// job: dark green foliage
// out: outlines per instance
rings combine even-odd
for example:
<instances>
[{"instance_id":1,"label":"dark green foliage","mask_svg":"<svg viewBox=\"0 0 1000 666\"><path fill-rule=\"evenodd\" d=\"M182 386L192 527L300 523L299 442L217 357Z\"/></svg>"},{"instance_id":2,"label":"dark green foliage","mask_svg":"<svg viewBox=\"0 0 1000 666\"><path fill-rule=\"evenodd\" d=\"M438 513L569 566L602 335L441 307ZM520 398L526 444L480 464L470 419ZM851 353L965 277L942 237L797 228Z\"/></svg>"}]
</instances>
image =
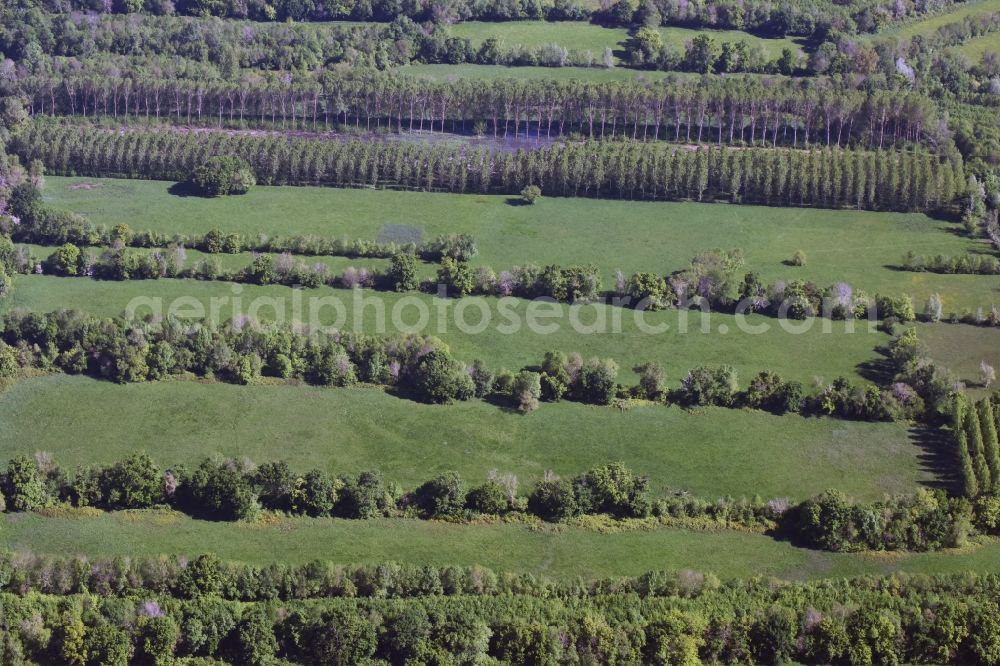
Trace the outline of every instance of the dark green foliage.
<instances>
[{"instance_id":1,"label":"dark green foliage","mask_svg":"<svg viewBox=\"0 0 1000 666\"><path fill-rule=\"evenodd\" d=\"M22 455L11 459L3 476L3 492L6 502L6 506L9 511L29 511L45 507L52 501L37 464L34 460Z\"/></svg>"},{"instance_id":2,"label":"dark green foliage","mask_svg":"<svg viewBox=\"0 0 1000 666\"><path fill-rule=\"evenodd\" d=\"M189 479L183 482L184 496L180 504L194 514L221 520L242 520L254 517L259 509L256 496L247 477L234 462L217 463L206 459L191 475Z\"/></svg>"},{"instance_id":3,"label":"dark green foliage","mask_svg":"<svg viewBox=\"0 0 1000 666\"><path fill-rule=\"evenodd\" d=\"M416 261L414 255L407 253L395 253L391 259L391 265L387 277L390 285L397 291L408 291L417 288L416 267Z\"/></svg>"},{"instance_id":4,"label":"dark green foliage","mask_svg":"<svg viewBox=\"0 0 1000 666\"><path fill-rule=\"evenodd\" d=\"M214 156L196 168L192 176L191 182L201 193L207 196L223 196L233 194L246 194L256 183L256 179L248 163L243 158L226 156Z\"/></svg>"},{"instance_id":5,"label":"dark green foliage","mask_svg":"<svg viewBox=\"0 0 1000 666\"><path fill-rule=\"evenodd\" d=\"M834 551L907 549L920 551L959 546L965 541L972 515L971 506L963 499L950 499L941 491L920 490L915 495L890 499L864 506L851 504L844 495L836 491L829 491L804 503L797 511L799 520L795 528L795 536L809 546Z\"/></svg>"},{"instance_id":6,"label":"dark green foliage","mask_svg":"<svg viewBox=\"0 0 1000 666\"><path fill-rule=\"evenodd\" d=\"M445 350L435 349L422 356L413 371L413 387L418 398L430 403L449 403L455 400L467 400L475 395L475 384L462 363L455 359Z\"/></svg>"},{"instance_id":7,"label":"dark green foliage","mask_svg":"<svg viewBox=\"0 0 1000 666\"><path fill-rule=\"evenodd\" d=\"M147 454L139 452L131 455L120 462L103 470L98 481L102 498L102 504L111 509L132 509L145 508L164 502L164 484L162 474Z\"/></svg>"},{"instance_id":8,"label":"dark green foliage","mask_svg":"<svg viewBox=\"0 0 1000 666\"><path fill-rule=\"evenodd\" d=\"M530 511L546 520L557 521L579 514L579 508L573 486L570 482L556 477L547 479L540 482L528 498L528 506Z\"/></svg>"},{"instance_id":9,"label":"dark green foliage","mask_svg":"<svg viewBox=\"0 0 1000 666\"><path fill-rule=\"evenodd\" d=\"M455 516L462 510L465 499L465 495L459 475L455 472L447 472L425 483L415 490L413 494L413 503L423 516L430 518L441 518Z\"/></svg>"},{"instance_id":10,"label":"dark green foliage","mask_svg":"<svg viewBox=\"0 0 1000 666\"><path fill-rule=\"evenodd\" d=\"M493 480L488 481L469 490L465 499L465 506L473 512L487 514L499 514L506 513L510 508L506 487Z\"/></svg>"}]
</instances>

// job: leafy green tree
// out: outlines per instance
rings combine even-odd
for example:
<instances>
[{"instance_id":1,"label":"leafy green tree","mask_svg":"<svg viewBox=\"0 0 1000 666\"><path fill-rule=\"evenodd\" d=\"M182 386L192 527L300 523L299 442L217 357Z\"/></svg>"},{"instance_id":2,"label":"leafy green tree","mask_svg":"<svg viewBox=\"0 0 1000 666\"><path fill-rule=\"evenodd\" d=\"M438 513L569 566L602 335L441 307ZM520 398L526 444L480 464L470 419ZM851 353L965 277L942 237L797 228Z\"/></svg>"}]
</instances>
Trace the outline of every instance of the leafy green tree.
<instances>
[{"instance_id":1,"label":"leafy green tree","mask_svg":"<svg viewBox=\"0 0 1000 666\"><path fill-rule=\"evenodd\" d=\"M659 310L667 305L666 297L667 291L666 281L662 276L647 272L637 272L631 276L627 284L626 292L633 300L633 306L637 307L641 304L646 310Z\"/></svg>"},{"instance_id":2,"label":"leafy green tree","mask_svg":"<svg viewBox=\"0 0 1000 666\"><path fill-rule=\"evenodd\" d=\"M256 178L248 163L241 158L226 156L216 156L210 158L194 170L191 181L194 186L202 193L207 196L223 196L233 194L246 194L256 183Z\"/></svg>"},{"instance_id":3,"label":"leafy green tree","mask_svg":"<svg viewBox=\"0 0 1000 666\"><path fill-rule=\"evenodd\" d=\"M463 507L465 496L461 480L457 472L447 472L423 484L414 492L413 499L415 505L425 517L434 518L453 516L459 513Z\"/></svg>"},{"instance_id":4,"label":"leafy green tree","mask_svg":"<svg viewBox=\"0 0 1000 666\"><path fill-rule=\"evenodd\" d=\"M416 259L414 255L409 253L400 252L392 255L391 260L391 264L387 276L389 282L396 291L410 291L416 289L418 284L416 273Z\"/></svg>"},{"instance_id":5,"label":"leafy green tree","mask_svg":"<svg viewBox=\"0 0 1000 666\"><path fill-rule=\"evenodd\" d=\"M99 480L103 503L110 509L132 509L147 508L163 501L163 480L161 472L145 452L136 452L110 467L104 468Z\"/></svg>"},{"instance_id":6,"label":"leafy green tree","mask_svg":"<svg viewBox=\"0 0 1000 666\"><path fill-rule=\"evenodd\" d=\"M475 384L462 363L455 359L445 350L435 349L422 356L415 366L412 379L414 391L419 399L427 402L447 404L455 400L469 400L475 393Z\"/></svg>"},{"instance_id":7,"label":"leafy green tree","mask_svg":"<svg viewBox=\"0 0 1000 666\"><path fill-rule=\"evenodd\" d=\"M264 605L251 605L246 608L236 630L236 651L240 663L249 666L269 666L274 663L278 647L273 628L273 624Z\"/></svg>"},{"instance_id":8,"label":"leafy green tree","mask_svg":"<svg viewBox=\"0 0 1000 666\"><path fill-rule=\"evenodd\" d=\"M45 483L35 460L23 455L17 455L10 460L5 474L3 478L3 487L8 511L30 511L48 506L52 502Z\"/></svg>"},{"instance_id":9,"label":"leafy green tree","mask_svg":"<svg viewBox=\"0 0 1000 666\"><path fill-rule=\"evenodd\" d=\"M592 358L583 365L579 372L577 382L573 389L574 397L584 402L602 405L610 404L616 395L618 367L612 359L604 359Z\"/></svg>"},{"instance_id":10,"label":"leafy green tree","mask_svg":"<svg viewBox=\"0 0 1000 666\"><path fill-rule=\"evenodd\" d=\"M531 512L545 520L557 521L577 515L579 510L573 486L569 481L557 478L547 478L539 482L528 498L528 507Z\"/></svg>"},{"instance_id":11,"label":"leafy green tree","mask_svg":"<svg viewBox=\"0 0 1000 666\"><path fill-rule=\"evenodd\" d=\"M541 376L537 373L530 371L522 371L515 376L513 384L511 388L511 396L519 411L523 414L528 414L538 408L538 402L542 392L541 380Z\"/></svg>"},{"instance_id":12,"label":"leafy green tree","mask_svg":"<svg viewBox=\"0 0 1000 666\"><path fill-rule=\"evenodd\" d=\"M58 275L69 276L76 276L79 272L81 254L80 249L75 245L71 243L66 243L61 246L51 255L47 261L50 271Z\"/></svg>"},{"instance_id":13,"label":"leafy green tree","mask_svg":"<svg viewBox=\"0 0 1000 666\"><path fill-rule=\"evenodd\" d=\"M207 459L195 471L184 487L187 497L188 509L196 515L201 515L220 520L243 520L255 517L259 509L257 498L246 476L234 463L228 462L216 463Z\"/></svg>"},{"instance_id":14,"label":"leafy green tree","mask_svg":"<svg viewBox=\"0 0 1000 666\"><path fill-rule=\"evenodd\" d=\"M704 643L704 634L708 623L700 613L671 608L661 613L645 627L646 643L646 655L647 663L663 666L697 666L702 663L698 651Z\"/></svg>"},{"instance_id":15,"label":"leafy green tree","mask_svg":"<svg viewBox=\"0 0 1000 666\"><path fill-rule=\"evenodd\" d=\"M442 260L437 276L437 283L446 287L448 293L463 296L472 292L474 287L474 279L472 271L467 263L461 262L446 256Z\"/></svg>"},{"instance_id":16,"label":"leafy green tree","mask_svg":"<svg viewBox=\"0 0 1000 666\"><path fill-rule=\"evenodd\" d=\"M489 480L484 483L469 490L466 496L465 505L474 512L486 514L504 514L510 509L506 488L495 480Z\"/></svg>"}]
</instances>

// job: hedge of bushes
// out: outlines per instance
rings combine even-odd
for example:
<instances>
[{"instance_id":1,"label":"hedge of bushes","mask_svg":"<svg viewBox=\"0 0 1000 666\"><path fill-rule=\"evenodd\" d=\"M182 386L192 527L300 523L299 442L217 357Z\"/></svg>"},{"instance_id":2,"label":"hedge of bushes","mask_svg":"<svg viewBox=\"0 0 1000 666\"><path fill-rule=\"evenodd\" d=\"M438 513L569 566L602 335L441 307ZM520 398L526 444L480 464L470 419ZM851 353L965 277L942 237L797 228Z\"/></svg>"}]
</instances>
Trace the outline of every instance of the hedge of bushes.
<instances>
[{"instance_id":1,"label":"hedge of bushes","mask_svg":"<svg viewBox=\"0 0 1000 666\"><path fill-rule=\"evenodd\" d=\"M619 404L624 410L632 399L692 406L746 407L778 413L797 412L865 420L900 420L935 417L948 411L947 404L955 392L953 377L922 356L912 327L894 339L885 352L894 377L890 386L858 385L840 377L814 395L805 395L799 383L786 381L772 371L760 371L742 391L734 367L698 366L687 371L676 390L667 388L664 369L655 362L636 366L640 381L631 387L618 384L618 365L611 359L590 358L558 351L548 351L539 366L514 372L505 369L493 370L477 359L469 366L454 357L444 343L433 337L374 337L346 332L315 333L288 325L235 321L216 328L198 320L103 319L66 309L46 314L17 310L7 315L0 337L0 377L13 377L24 367L88 375L121 383L151 381L185 373L245 384L259 382L266 376L326 386L349 386L360 382L397 387L403 395L434 404L488 397L527 414L535 410L541 401L554 402L564 399L599 405Z\"/></svg>"},{"instance_id":2,"label":"hedge of bushes","mask_svg":"<svg viewBox=\"0 0 1000 666\"><path fill-rule=\"evenodd\" d=\"M997 508L989 502L970 503L962 498L949 499L943 492L921 491L868 504L857 504L833 490L794 506L785 499L738 501L727 498L711 502L676 495L655 500L649 496L648 480L619 463L603 464L567 480L547 472L526 497L519 494L517 477L492 473L484 483L468 487L456 472L446 472L406 492L374 470L334 478L317 468L300 475L283 462L269 462L256 467L244 462L206 459L195 465L161 469L145 453L137 453L109 466L82 466L70 474L45 455L12 457L0 480L5 508L12 512L42 510L61 504L107 510L140 509L166 505L198 518L217 520L254 520L265 510L295 515L357 519L396 517L469 521L484 516L532 517L554 522L597 513L619 519L654 517L669 525L675 517L699 519L702 525L774 532L809 547L837 551L872 550L902 550L925 551L961 545L975 522L982 530L995 533Z\"/></svg>"}]
</instances>

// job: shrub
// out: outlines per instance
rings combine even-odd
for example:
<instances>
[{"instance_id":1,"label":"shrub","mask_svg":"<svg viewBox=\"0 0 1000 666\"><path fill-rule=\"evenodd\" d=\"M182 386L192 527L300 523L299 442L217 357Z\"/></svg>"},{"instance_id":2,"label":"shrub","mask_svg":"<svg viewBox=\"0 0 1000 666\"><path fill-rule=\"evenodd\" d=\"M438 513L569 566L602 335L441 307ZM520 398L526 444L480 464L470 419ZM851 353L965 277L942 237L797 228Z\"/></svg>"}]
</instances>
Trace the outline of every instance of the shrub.
<instances>
[{"instance_id":1,"label":"shrub","mask_svg":"<svg viewBox=\"0 0 1000 666\"><path fill-rule=\"evenodd\" d=\"M413 387L418 397L426 402L446 404L456 400L467 400L475 395L475 384L462 363L455 359L445 350L437 349L429 352L420 359L413 372Z\"/></svg>"},{"instance_id":2,"label":"shrub","mask_svg":"<svg viewBox=\"0 0 1000 666\"><path fill-rule=\"evenodd\" d=\"M256 497L246 476L234 462L216 463L206 459L201 464L184 484L185 497L182 501L193 514L221 520L243 520L255 517L259 508Z\"/></svg>"},{"instance_id":3,"label":"shrub","mask_svg":"<svg viewBox=\"0 0 1000 666\"><path fill-rule=\"evenodd\" d=\"M481 485L473 488L467 493L465 503L466 507L475 512L486 514L501 514L507 512L510 508L506 488L495 480L489 480Z\"/></svg>"},{"instance_id":4,"label":"shrub","mask_svg":"<svg viewBox=\"0 0 1000 666\"><path fill-rule=\"evenodd\" d=\"M413 493L413 501L424 517L435 518L454 516L462 510L465 498L460 477L456 472L448 472L426 482Z\"/></svg>"},{"instance_id":5,"label":"shrub","mask_svg":"<svg viewBox=\"0 0 1000 666\"><path fill-rule=\"evenodd\" d=\"M641 303L648 310L658 310L666 306L667 283L662 276L646 272L637 272L630 277L627 286L627 294L636 301L632 305L636 307Z\"/></svg>"},{"instance_id":6,"label":"shrub","mask_svg":"<svg viewBox=\"0 0 1000 666\"><path fill-rule=\"evenodd\" d=\"M726 365L716 368L712 368L705 366L700 366L690 370L682 382L680 393L683 402L692 405L706 405L729 406L733 404L738 387L736 370L731 366Z\"/></svg>"},{"instance_id":7,"label":"shrub","mask_svg":"<svg viewBox=\"0 0 1000 666\"><path fill-rule=\"evenodd\" d=\"M392 255L390 268L387 274L387 278L390 284L395 291L407 291L416 289L417 285L416 268L416 260L413 254L407 253L399 252Z\"/></svg>"},{"instance_id":8,"label":"shrub","mask_svg":"<svg viewBox=\"0 0 1000 666\"><path fill-rule=\"evenodd\" d=\"M541 376L537 373L529 371L522 371L515 377L511 390L511 395L512 399L517 405L518 410L523 414L527 414L537 409L542 390L541 385Z\"/></svg>"},{"instance_id":9,"label":"shrub","mask_svg":"<svg viewBox=\"0 0 1000 666\"><path fill-rule=\"evenodd\" d=\"M521 190L520 194L523 202L529 205L533 205L541 196L541 190L538 186L532 185L528 185Z\"/></svg>"},{"instance_id":10,"label":"shrub","mask_svg":"<svg viewBox=\"0 0 1000 666\"><path fill-rule=\"evenodd\" d=\"M553 521L558 521L578 514L578 506L573 486L567 481L556 478L549 478L539 482L533 491L529 496L528 505L530 511L546 520Z\"/></svg>"},{"instance_id":11,"label":"shrub","mask_svg":"<svg viewBox=\"0 0 1000 666\"><path fill-rule=\"evenodd\" d=\"M573 387L574 397L584 402L603 405L610 404L616 395L616 381L618 370L617 364L611 359L602 360L597 358L592 358L580 369L577 384Z\"/></svg>"},{"instance_id":12,"label":"shrub","mask_svg":"<svg viewBox=\"0 0 1000 666\"><path fill-rule=\"evenodd\" d=\"M794 266L801 267L806 265L807 258L806 253L802 250L797 250L794 254L790 263Z\"/></svg>"}]
</instances>

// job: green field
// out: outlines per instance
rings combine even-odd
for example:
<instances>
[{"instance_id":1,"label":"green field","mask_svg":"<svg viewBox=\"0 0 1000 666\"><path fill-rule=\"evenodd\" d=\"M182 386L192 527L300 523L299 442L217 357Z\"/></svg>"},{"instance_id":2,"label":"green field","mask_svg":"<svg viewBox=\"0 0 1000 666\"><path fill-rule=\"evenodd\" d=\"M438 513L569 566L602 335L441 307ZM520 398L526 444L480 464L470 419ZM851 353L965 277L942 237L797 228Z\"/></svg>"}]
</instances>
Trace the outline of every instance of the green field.
<instances>
[{"instance_id":1,"label":"green field","mask_svg":"<svg viewBox=\"0 0 1000 666\"><path fill-rule=\"evenodd\" d=\"M591 51L595 64L600 64L604 48L610 48L620 52L629 36L629 31L624 28L610 28L586 22L567 22L521 21L500 23L471 21L455 24L451 29L453 36L469 39L476 48L488 38L500 38L504 48L519 46L535 48L545 45L556 44L576 53ZM660 27L659 31L665 45L676 51L683 51L687 42L701 34L707 34L717 42L746 40L751 46L761 46L770 58L779 57L784 48L799 50L801 45L791 38L779 38L769 39L734 30L702 30L674 27Z\"/></svg>"},{"instance_id":2,"label":"green field","mask_svg":"<svg viewBox=\"0 0 1000 666\"><path fill-rule=\"evenodd\" d=\"M609 68L599 67L572 67L513 66L464 64L455 65L443 64L411 64L397 69L398 72L411 76L441 81L460 79L484 80L503 79L579 80L597 83L625 81L655 81L671 76L686 76L682 73L634 69L618 67Z\"/></svg>"},{"instance_id":3,"label":"green field","mask_svg":"<svg viewBox=\"0 0 1000 666\"><path fill-rule=\"evenodd\" d=\"M918 326L918 336L930 356L936 361L952 371L978 395L985 392L979 389L980 363L984 360L995 368L1000 369L1000 329L960 325L945 325L923 324Z\"/></svg>"},{"instance_id":4,"label":"green field","mask_svg":"<svg viewBox=\"0 0 1000 666\"><path fill-rule=\"evenodd\" d=\"M840 554L803 550L765 536L726 532L694 532L672 528L604 535L578 528L549 528L539 531L516 525L468 526L405 519L354 521L328 519L288 518L268 525L199 522L177 513L108 513L95 518L45 518L32 514L6 514L0 517L0 538L10 548L60 556L80 554L96 557L172 554L190 556L210 549L223 558L261 564L273 562L302 563L317 559L348 563L369 563L390 560L443 566L479 564L502 571L525 572L557 579L588 579L616 575L637 575L651 570L688 569L714 573L725 579L775 576L787 579L824 578L904 571L929 574L964 571L996 572L1000 558L1000 543L990 540L958 550L919 554Z\"/></svg>"},{"instance_id":5,"label":"green field","mask_svg":"<svg viewBox=\"0 0 1000 666\"><path fill-rule=\"evenodd\" d=\"M715 248L742 248L748 268L768 280L807 279L824 286L843 281L869 292L912 295L919 309L931 293L940 292L947 312L1000 304L1000 279L993 277L902 272L894 269L908 249L920 254L953 254L988 251L985 244L969 240L958 232L958 225L923 215L819 209L775 208L679 202L637 202L547 197L534 206L509 206L507 197L320 188L260 187L245 196L208 199L170 195L168 182L48 177L44 196L54 205L83 213L96 223L111 226L125 221L134 229L151 229L165 233L200 234L213 227L250 234L319 234L334 237L373 239L398 227L413 228L428 238L444 233L471 233L481 251L474 264L491 264L497 271L528 262L540 264L595 263L603 272L606 286L612 285L614 272L656 271L666 273L683 268L694 254ZM799 248L807 254L807 266L796 268L784 264ZM98 186L82 189L83 182Z\"/></svg>"},{"instance_id":6,"label":"green field","mask_svg":"<svg viewBox=\"0 0 1000 666\"><path fill-rule=\"evenodd\" d=\"M70 469L78 464L114 462L139 447L167 466L211 455L249 458L257 462L284 458L298 470L318 467L335 474L377 467L409 489L440 472L454 468L472 483L484 479L491 468L516 473L527 490L549 469L570 477L594 465L620 459L650 477L657 492L682 489L708 497L732 495L805 498L833 486L866 499L907 491L948 471L921 458L934 452L921 431L898 424L876 424L712 408L688 412L676 407L637 407L628 412L571 403L546 404L527 417L479 401L443 406L425 405L389 395L375 388L325 389L303 386L240 386L189 381L173 381L122 386L82 377L54 376L20 381L0 397L0 461L25 450L47 450Z\"/></svg>"},{"instance_id":7,"label":"green field","mask_svg":"<svg viewBox=\"0 0 1000 666\"><path fill-rule=\"evenodd\" d=\"M970 40L955 48L955 50L964 55L974 64L978 64L981 60L984 54L988 52L1000 53L1000 32L996 32Z\"/></svg>"},{"instance_id":8,"label":"green field","mask_svg":"<svg viewBox=\"0 0 1000 666\"><path fill-rule=\"evenodd\" d=\"M970 0L965 2L957 3L948 11L934 14L921 20L910 22L879 32L876 37L892 36L903 40L908 40L918 35L928 36L944 25L961 21L967 17L991 12L1000 11L1000 0Z\"/></svg>"}]
</instances>

